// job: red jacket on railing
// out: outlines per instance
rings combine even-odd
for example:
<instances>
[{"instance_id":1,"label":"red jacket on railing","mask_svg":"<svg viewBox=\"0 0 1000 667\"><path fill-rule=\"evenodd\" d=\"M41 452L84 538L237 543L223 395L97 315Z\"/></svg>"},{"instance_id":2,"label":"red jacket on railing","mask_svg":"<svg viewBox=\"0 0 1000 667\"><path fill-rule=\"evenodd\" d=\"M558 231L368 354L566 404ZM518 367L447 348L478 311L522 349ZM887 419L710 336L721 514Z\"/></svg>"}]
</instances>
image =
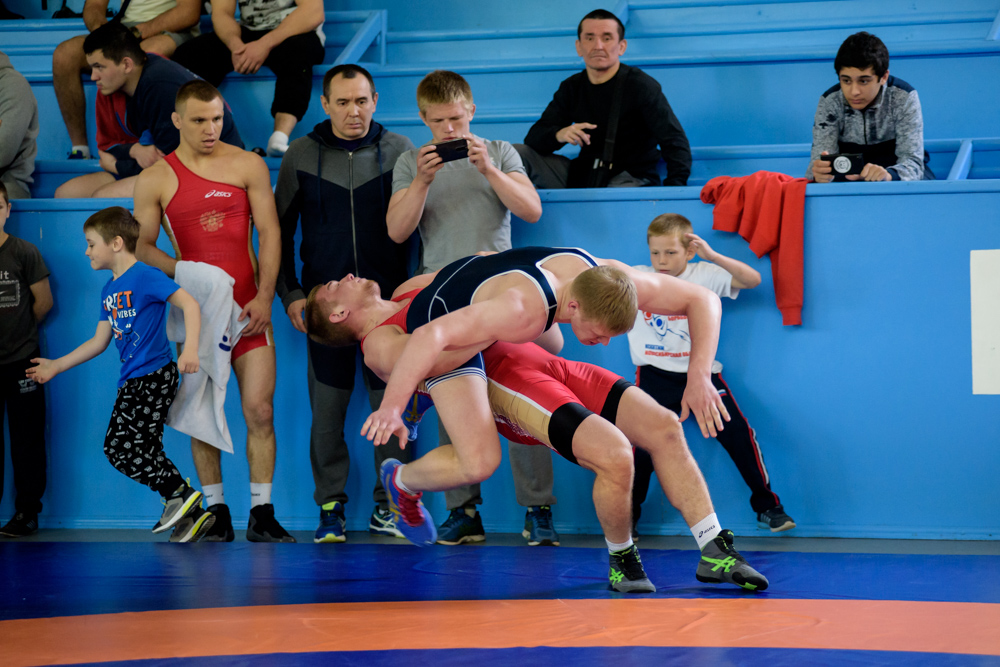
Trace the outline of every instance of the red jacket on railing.
<instances>
[{"instance_id":1,"label":"red jacket on railing","mask_svg":"<svg viewBox=\"0 0 1000 667\"><path fill-rule=\"evenodd\" d=\"M739 233L758 258L768 253L771 259L773 281L777 305L781 313L784 325L802 325L801 313L803 302L803 226L806 179L773 172L761 171L745 177L717 177L710 180L701 190L701 201L715 205L713 229Z\"/></svg>"}]
</instances>

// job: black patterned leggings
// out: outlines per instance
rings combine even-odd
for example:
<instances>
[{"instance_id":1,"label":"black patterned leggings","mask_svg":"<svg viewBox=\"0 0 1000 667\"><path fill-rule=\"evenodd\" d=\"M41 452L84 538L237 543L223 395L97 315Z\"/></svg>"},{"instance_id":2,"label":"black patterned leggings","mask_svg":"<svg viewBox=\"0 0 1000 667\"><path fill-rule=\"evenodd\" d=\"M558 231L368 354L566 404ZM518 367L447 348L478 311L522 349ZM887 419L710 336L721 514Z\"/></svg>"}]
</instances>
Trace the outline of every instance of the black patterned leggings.
<instances>
[{"instance_id":1,"label":"black patterned leggings","mask_svg":"<svg viewBox=\"0 0 1000 667\"><path fill-rule=\"evenodd\" d=\"M164 454L162 442L163 429L168 409L174 398L178 384L178 369L173 361L154 372L137 378L129 379L118 391L105 440L104 452L108 460L118 471L150 488L166 498L173 494L184 481L176 467Z\"/></svg>"}]
</instances>

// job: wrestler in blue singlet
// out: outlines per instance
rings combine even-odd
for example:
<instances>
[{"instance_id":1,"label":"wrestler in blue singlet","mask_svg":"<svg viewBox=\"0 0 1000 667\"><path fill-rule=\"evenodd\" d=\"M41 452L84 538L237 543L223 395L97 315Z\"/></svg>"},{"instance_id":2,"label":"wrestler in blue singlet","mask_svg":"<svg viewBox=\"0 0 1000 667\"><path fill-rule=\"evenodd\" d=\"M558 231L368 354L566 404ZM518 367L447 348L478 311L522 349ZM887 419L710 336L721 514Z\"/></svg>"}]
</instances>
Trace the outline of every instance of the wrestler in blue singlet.
<instances>
[{"instance_id":1,"label":"wrestler in blue singlet","mask_svg":"<svg viewBox=\"0 0 1000 667\"><path fill-rule=\"evenodd\" d=\"M584 250L575 248L525 247L514 249L491 255L466 257L449 264L440 270L431 283L417 294L410 305L406 320L407 331L411 332L430 321L465 306L471 305L477 291L489 279L511 273L520 273L533 282L548 305L548 315L545 331L552 326L558 305L555 293L540 266L550 259L562 255L578 256L591 266L597 266L596 260ZM450 372L427 380L427 388L456 375L475 374L486 378L481 353Z\"/></svg>"}]
</instances>

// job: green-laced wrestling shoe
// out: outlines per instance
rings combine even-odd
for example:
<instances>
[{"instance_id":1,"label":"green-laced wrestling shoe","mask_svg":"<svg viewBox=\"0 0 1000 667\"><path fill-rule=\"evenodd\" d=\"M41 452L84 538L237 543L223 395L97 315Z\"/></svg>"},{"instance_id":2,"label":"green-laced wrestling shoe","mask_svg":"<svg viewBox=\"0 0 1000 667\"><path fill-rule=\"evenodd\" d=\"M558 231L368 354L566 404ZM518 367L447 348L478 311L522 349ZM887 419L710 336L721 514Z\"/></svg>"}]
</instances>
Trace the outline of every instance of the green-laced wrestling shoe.
<instances>
[{"instance_id":1,"label":"green-laced wrestling shoe","mask_svg":"<svg viewBox=\"0 0 1000 667\"><path fill-rule=\"evenodd\" d=\"M703 548L696 574L697 580L704 583L731 583L751 591L762 591L768 588L769 582L764 576L751 567L733 546L734 534L729 530L724 530Z\"/></svg>"},{"instance_id":2,"label":"green-laced wrestling shoe","mask_svg":"<svg viewBox=\"0 0 1000 667\"><path fill-rule=\"evenodd\" d=\"M637 548L634 544L626 549L609 554L609 586L616 591L627 593L648 593L655 592L656 588L648 578L642 566Z\"/></svg>"}]
</instances>

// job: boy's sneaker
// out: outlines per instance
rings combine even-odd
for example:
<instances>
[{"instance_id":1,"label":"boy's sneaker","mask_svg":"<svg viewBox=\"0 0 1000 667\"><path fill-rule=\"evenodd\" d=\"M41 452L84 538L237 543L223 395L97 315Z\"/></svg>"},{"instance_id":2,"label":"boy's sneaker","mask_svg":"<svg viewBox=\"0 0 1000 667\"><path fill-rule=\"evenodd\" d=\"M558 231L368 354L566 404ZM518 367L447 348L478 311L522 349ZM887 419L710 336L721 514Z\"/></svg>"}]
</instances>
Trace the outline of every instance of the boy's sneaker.
<instances>
[{"instance_id":1,"label":"boy's sneaker","mask_svg":"<svg viewBox=\"0 0 1000 667\"><path fill-rule=\"evenodd\" d=\"M161 517L151 530L155 534L163 532L171 528L181 519L190 513L195 506L200 505L202 493L192 488L186 481L174 494L164 500L164 509Z\"/></svg>"},{"instance_id":2,"label":"boy's sneaker","mask_svg":"<svg viewBox=\"0 0 1000 667\"><path fill-rule=\"evenodd\" d=\"M553 526L553 521L550 506L537 506L529 508L526 514L522 534L528 541L529 546L560 546L559 537Z\"/></svg>"},{"instance_id":3,"label":"boy's sneaker","mask_svg":"<svg viewBox=\"0 0 1000 667\"><path fill-rule=\"evenodd\" d=\"M29 536L37 532L38 528L37 514L29 514L22 512L16 512L10 521L0 529L0 535L13 538Z\"/></svg>"},{"instance_id":4,"label":"boy's sneaker","mask_svg":"<svg viewBox=\"0 0 1000 667\"><path fill-rule=\"evenodd\" d=\"M437 543L445 545L457 545L467 542L483 542L486 538L480 515L477 511L473 516L469 516L464 508L456 508L450 512L449 516L439 529Z\"/></svg>"},{"instance_id":5,"label":"boy's sneaker","mask_svg":"<svg viewBox=\"0 0 1000 667\"><path fill-rule=\"evenodd\" d=\"M395 537L405 539L404 535L400 531L396 526L393 515L388 508L382 508L376 505L372 513L368 530L371 533L379 535Z\"/></svg>"},{"instance_id":6,"label":"boy's sneaker","mask_svg":"<svg viewBox=\"0 0 1000 667\"><path fill-rule=\"evenodd\" d=\"M648 578L642 566L637 548L634 544L624 550L615 552L609 554L609 587L619 592L630 593L650 593L656 591L655 587Z\"/></svg>"},{"instance_id":7,"label":"boy's sneaker","mask_svg":"<svg viewBox=\"0 0 1000 667\"><path fill-rule=\"evenodd\" d=\"M216 520L215 515L196 505L189 514L183 517L175 524L174 529L169 539L170 542L198 542L210 531Z\"/></svg>"},{"instance_id":8,"label":"boy's sneaker","mask_svg":"<svg viewBox=\"0 0 1000 667\"><path fill-rule=\"evenodd\" d=\"M292 543L296 542L295 538L288 533L278 522L274 516L273 504L267 503L251 508L246 535L248 541L255 542L271 542Z\"/></svg>"},{"instance_id":9,"label":"boy's sneaker","mask_svg":"<svg viewBox=\"0 0 1000 667\"><path fill-rule=\"evenodd\" d=\"M428 393L419 390L414 392L409 408L403 413L402 417L403 421L407 428L409 441L413 441L417 440L418 434L418 426L425 412L433 406L433 401Z\"/></svg>"},{"instance_id":10,"label":"boy's sneaker","mask_svg":"<svg viewBox=\"0 0 1000 667\"><path fill-rule=\"evenodd\" d=\"M402 465L397 459L387 459L382 462L380 473L380 478L387 495L388 506L393 518L396 528L412 543L418 546L429 546L434 544L437 538L437 532L430 514L420 500L422 493L412 494L401 491L395 483L396 470Z\"/></svg>"},{"instance_id":11,"label":"boy's sneaker","mask_svg":"<svg viewBox=\"0 0 1000 667\"><path fill-rule=\"evenodd\" d=\"M773 508L757 514L757 520L760 528L768 528L772 532L779 532L788 530L797 526L794 521L784 510L780 504Z\"/></svg>"},{"instance_id":12,"label":"boy's sneaker","mask_svg":"<svg viewBox=\"0 0 1000 667\"><path fill-rule=\"evenodd\" d=\"M320 523L314 535L314 543L337 543L346 541L345 529L346 521L344 513L344 507L342 503L335 500L329 510L325 506L321 508L320 517Z\"/></svg>"},{"instance_id":13,"label":"boy's sneaker","mask_svg":"<svg viewBox=\"0 0 1000 667\"><path fill-rule=\"evenodd\" d=\"M731 583L746 589L754 591L764 591L768 586L768 580L761 574L751 567L733 546L734 534L729 530L724 530L703 548L700 560L696 573L697 580L704 583Z\"/></svg>"},{"instance_id":14,"label":"boy's sneaker","mask_svg":"<svg viewBox=\"0 0 1000 667\"><path fill-rule=\"evenodd\" d=\"M215 504L207 508L207 511L214 515L215 519L212 526L207 530L201 540L208 542L230 542L234 541L235 535L230 512L228 506L224 504Z\"/></svg>"}]
</instances>

